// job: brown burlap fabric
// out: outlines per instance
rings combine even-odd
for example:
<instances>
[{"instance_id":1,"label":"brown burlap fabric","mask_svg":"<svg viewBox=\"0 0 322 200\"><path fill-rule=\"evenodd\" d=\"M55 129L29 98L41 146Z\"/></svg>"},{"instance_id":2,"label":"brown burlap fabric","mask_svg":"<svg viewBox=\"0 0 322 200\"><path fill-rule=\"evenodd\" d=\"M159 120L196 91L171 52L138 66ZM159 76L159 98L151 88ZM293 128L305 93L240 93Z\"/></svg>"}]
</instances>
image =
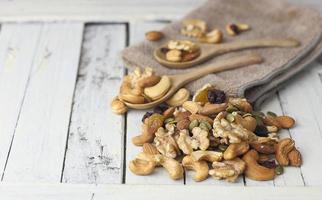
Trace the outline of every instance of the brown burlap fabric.
<instances>
[{"instance_id":1,"label":"brown burlap fabric","mask_svg":"<svg viewBox=\"0 0 322 200\"><path fill-rule=\"evenodd\" d=\"M307 57L311 57L310 61L320 53L320 48L316 48L320 41L321 30L322 26L322 14L316 10L296 5L292 5L280 0L210 0L200 7L187 14L183 19L201 19L207 22L209 29L218 28L225 31L225 25L231 23L245 23L251 25L252 30L241 34L236 37L231 37L224 33L224 42L231 42L239 40L243 40L259 38L295 38L301 42L301 46L296 48L259 48L230 53L216 57L204 63L192 68L202 67L206 65L210 65L221 59L228 59L233 56L255 52L261 55L265 61L261 64L253 65L242 68L215 74L210 74L198 80L188 84L187 88L193 92L206 83L211 83L218 88L223 90L231 95L246 96L253 102L262 97L266 97L265 93L271 91L278 85L303 68L310 62L302 62ZM181 24L181 20L172 23L168 25L161 31L165 33L165 38L157 42L153 42L145 41L127 48L122 53L122 57L126 65L130 68L135 66L144 67L152 67L158 74L172 74L183 73L192 69L169 69L157 63L152 54L155 48L171 39L193 39L185 37L180 34Z\"/></svg>"}]
</instances>

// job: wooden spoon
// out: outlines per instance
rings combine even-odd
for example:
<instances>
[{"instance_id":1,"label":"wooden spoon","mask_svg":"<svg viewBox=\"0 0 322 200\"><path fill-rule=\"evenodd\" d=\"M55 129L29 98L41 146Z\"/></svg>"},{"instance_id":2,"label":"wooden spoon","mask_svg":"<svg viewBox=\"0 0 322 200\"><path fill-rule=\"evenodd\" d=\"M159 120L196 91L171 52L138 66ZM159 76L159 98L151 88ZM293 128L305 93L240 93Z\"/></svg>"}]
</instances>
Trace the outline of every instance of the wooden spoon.
<instances>
[{"instance_id":1,"label":"wooden spoon","mask_svg":"<svg viewBox=\"0 0 322 200\"><path fill-rule=\"evenodd\" d=\"M169 68L179 69L191 67L206 61L207 60L216 56L226 53L245 49L263 47L295 47L301 45L298 41L294 39L256 39L252 40L247 40L228 43L219 44L213 45L215 44L208 44L200 43L196 44L200 47L200 55L195 59L190 61L184 62L173 62L166 60L165 54L161 50L162 48L166 48L167 44L164 45L158 48L154 51L154 56L157 61L161 64Z\"/></svg>"},{"instance_id":2,"label":"wooden spoon","mask_svg":"<svg viewBox=\"0 0 322 200\"><path fill-rule=\"evenodd\" d=\"M250 54L246 55L240 56L220 61L216 63L209 66L203 67L198 69L192 70L188 73L175 75L169 75L172 83L170 88L166 94L161 98L157 100L148 103L140 104L135 104L124 102L128 107L135 109L146 109L151 108L160 104L170 98L177 90L181 88L188 83L192 81L200 78L208 74L218 72L224 71L237 68L246 66L248 65L261 63L263 61L261 57L257 54Z\"/></svg>"}]
</instances>

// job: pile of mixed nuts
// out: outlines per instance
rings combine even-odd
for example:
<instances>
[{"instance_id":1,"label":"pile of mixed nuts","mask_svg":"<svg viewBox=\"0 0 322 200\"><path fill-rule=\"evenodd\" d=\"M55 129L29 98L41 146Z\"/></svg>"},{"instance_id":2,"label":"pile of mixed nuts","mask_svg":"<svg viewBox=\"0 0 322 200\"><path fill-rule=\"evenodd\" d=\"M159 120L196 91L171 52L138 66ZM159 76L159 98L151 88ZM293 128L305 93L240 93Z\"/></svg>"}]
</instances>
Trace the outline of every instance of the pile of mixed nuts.
<instances>
[{"instance_id":1,"label":"pile of mixed nuts","mask_svg":"<svg viewBox=\"0 0 322 200\"><path fill-rule=\"evenodd\" d=\"M302 162L300 152L295 148L295 143L291 138L279 139L278 130L292 127L296 121L288 116L278 116L272 112L265 113L253 111L251 104L246 99L226 96L224 92L217 89L208 84L195 93L192 100L188 100L189 95L184 88L180 90L166 103L154 108L153 112L148 112L143 116L142 133L132 139L133 145L142 146L143 150L129 164L129 168L135 175L151 175L156 167L164 167L172 179L182 179L185 170L195 170L194 181L202 181L211 176L216 179L223 179L233 183L242 174L251 179L260 181L271 180L277 175L283 173L283 166L292 166L299 167Z\"/></svg>"}]
</instances>

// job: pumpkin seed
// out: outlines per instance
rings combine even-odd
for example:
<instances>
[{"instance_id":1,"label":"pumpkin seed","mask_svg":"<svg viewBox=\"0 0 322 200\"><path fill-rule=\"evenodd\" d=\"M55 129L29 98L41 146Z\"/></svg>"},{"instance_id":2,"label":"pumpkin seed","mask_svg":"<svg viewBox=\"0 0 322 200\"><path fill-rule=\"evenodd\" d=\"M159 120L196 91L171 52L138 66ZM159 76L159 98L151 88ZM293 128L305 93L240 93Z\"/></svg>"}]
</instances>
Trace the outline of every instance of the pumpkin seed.
<instances>
[{"instance_id":1,"label":"pumpkin seed","mask_svg":"<svg viewBox=\"0 0 322 200\"><path fill-rule=\"evenodd\" d=\"M268 110L267 115L274 117L277 117L277 114L273 112L269 111Z\"/></svg>"},{"instance_id":2,"label":"pumpkin seed","mask_svg":"<svg viewBox=\"0 0 322 200\"><path fill-rule=\"evenodd\" d=\"M212 129L212 126L206 121L202 121L201 123L200 121L199 127L204 130L208 131Z\"/></svg>"},{"instance_id":3,"label":"pumpkin seed","mask_svg":"<svg viewBox=\"0 0 322 200\"><path fill-rule=\"evenodd\" d=\"M279 166L276 166L275 171L276 175L280 175L283 174L284 170L282 166L281 165L277 165Z\"/></svg>"},{"instance_id":4,"label":"pumpkin seed","mask_svg":"<svg viewBox=\"0 0 322 200\"><path fill-rule=\"evenodd\" d=\"M232 105L229 105L226 109L227 112L231 113L235 111L236 111L240 110L236 107Z\"/></svg>"},{"instance_id":5,"label":"pumpkin seed","mask_svg":"<svg viewBox=\"0 0 322 200\"><path fill-rule=\"evenodd\" d=\"M226 118L228 121L232 123L232 121L233 123L235 119L233 114L232 113L228 113L226 116Z\"/></svg>"},{"instance_id":6,"label":"pumpkin seed","mask_svg":"<svg viewBox=\"0 0 322 200\"><path fill-rule=\"evenodd\" d=\"M228 145L223 144L219 144L218 148L220 152L224 152L228 147Z\"/></svg>"},{"instance_id":7,"label":"pumpkin seed","mask_svg":"<svg viewBox=\"0 0 322 200\"><path fill-rule=\"evenodd\" d=\"M191 121L189 125L189 130L192 131L192 129L199 126L199 124L198 120L194 119L196 120Z\"/></svg>"},{"instance_id":8,"label":"pumpkin seed","mask_svg":"<svg viewBox=\"0 0 322 200\"><path fill-rule=\"evenodd\" d=\"M176 120L173 118L168 118L163 122L166 124L172 124L176 123Z\"/></svg>"},{"instance_id":9,"label":"pumpkin seed","mask_svg":"<svg viewBox=\"0 0 322 200\"><path fill-rule=\"evenodd\" d=\"M251 113L247 113L241 116L244 118L251 116L253 115Z\"/></svg>"}]
</instances>

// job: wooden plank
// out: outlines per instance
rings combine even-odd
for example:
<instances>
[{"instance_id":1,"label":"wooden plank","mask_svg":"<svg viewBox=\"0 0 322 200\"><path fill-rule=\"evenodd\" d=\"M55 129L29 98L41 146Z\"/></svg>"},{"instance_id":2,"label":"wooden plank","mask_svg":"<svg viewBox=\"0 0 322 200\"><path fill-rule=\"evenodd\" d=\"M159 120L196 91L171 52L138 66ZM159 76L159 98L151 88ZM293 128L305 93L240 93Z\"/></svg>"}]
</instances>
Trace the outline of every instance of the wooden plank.
<instances>
[{"instance_id":1,"label":"wooden plank","mask_svg":"<svg viewBox=\"0 0 322 200\"><path fill-rule=\"evenodd\" d=\"M312 73L312 69L308 69L304 71L291 81L289 85L280 91L280 95L282 108L285 114L292 116L296 119L298 125L289 130L292 137L296 142L296 145L302 153L303 163L301 170L305 185L321 185L322 181L322 174L316 172L322 168L322 151L321 120L322 100L321 95L322 87L317 73ZM321 67L321 65L316 63L311 66L314 67Z\"/></svg>"},{"instance_id":2,"label":"wooden plank","mask_svg":"<svg viewBox=\"0 0 322 200\"><path fill-rule=\"evenodd\" d=\"M152 1L148 0L138 0L134 1L122 0L112 0L108 1L100 0L72 0L66 1L62 0L50 1L46 2L39 0L22 1L17 0L13 1L0 1L0 21L9 21L13 22L20 21L63 21L67 20L88 21L96 22L101 21L105 22L107 21L114 22L116 21L121 22L135 20L154 20L159 19L164 20L175 19L179 18L190 10L202 4L206 0L178 0L174 1L168 0L156 0Z\"/></svg>"},{"instance_id":3,"label":"wooden plank","mask_svg":"<svg viewBox=\"0 0 322 200\"><path fill-rule=\"evenodd\" d=\"M135 20L168 20L179 19L190 10L197 7L207 0L178 0L174 1L168 0L156 0L152 1L146 0L138 0L134 1L122 0L112 0L108 1L100 0L71 0L67 1L61 0L52 1L30 0L28 1L18 0L12 1L0 1L0 21L16 22L37 21L68 21L72 20L88 22L104 22L108 21L113 22L121 22ZM322 9L322 2L319 0L289 0L290 2Z\"/></svg>"},{"instance_id":4,"label":"wooden plank","mask_svg":"<svg viewBox=\"0 0 322 200\"><path fill-rule=\"evenodd\" d=\"M74 88L76 79L83 29L83 24L79 23L56 23L54 24L45 24L41 33L38 50L35 53L35 59L33 64L28 87L26 91L25 99L22 107L13 143L4 177L4 181L51 182L59 182L61 178L61 174L64 157L65 148Z\"/></svg>"},{"instance_id":5,"label":"wooden plank","mask_svg":"<svg viewBox=\"0 0 322 200\"><path fill-rule=\"evenodd\" d=\"M282 175L278 176L274 179L274 185L277 186L303 186L304 184L300 168L290 167L286 167L284 168L284 172ZM262 107L262 110L266 113L267 111L271 111L277 114L278 115L282 115L284 114L282 109L281 106L278 95L274 95L269 99L267 99ZM280 138L290 138L291 136L289 130L282 129L279 133Z\"/></svg>"},{"instance_id":6,"label":"wooden plank","mask_svg":"<svg viewBox=\"0 0 322 200\"><path fill-rule=\"evenodd\" d=\"M129 170L127 166L130 160L134 159L137 154L141 151L141 148L136 146L132 144L131 139L135 136L139 134L141 130L141 126L142 122L141 121L142 117L146 111L132 110L128 112L127 117L126 152L126 176L125 182L128 184L183 184L183 180L174 181L169 178L167 172L162 168L157 168L156 172L152 175L148 176L139 176L132 174ZM145 22L147 23L130 23L130 44L135 43L140 41L144 39L144 33L149 30L156 29L160 29L165 25L162 23L152 23Z\"/></svg>"},{"instance_id":7,"label":"wooden plank","mask_svg":"<svg viewBox=\"0 0 322 200\"><path fill-rule=\"evenodd\" d=\"M41 25L37 24L2 24L0 34L0 171L2 176L5 167L11 143L19 116L21 105L22 104L29 75L30 70L33 62L34 52L37 48L38 40L41 28Z\"/></svg>"},{"instance_id":8,"label":"wooden plank","mask_svg":"<svg viewBox=\"0 0 322 200\"><path fill-rule=\"evenodd\" d=\"M153 185L92 185L70 184L39 185L13 185L2 185L0 187L0 198L7 200L52 200L56 199L63 200L68 199L91 200L103 200L107 199L120 200L126 199L139 200L146 198L158 200L171 199L181 200L196 199L211 200L215 198L229 200L233 200L237 199L244 200L256 199L285 200L300 200L305 199L316 200L320 200L322 195L322 186L312 187L230 187L226 187L206 185L200 187L196 186L165 185L161 185L157 187Z\"/></svg>"},{"instance_id":9,"label":"wooden plank","mask_svg":"<svg viewBox=\"0 0 322 200\"><path fill-rule=\"evenodd\" d=\"M86 27L78 77L75 93L68 143L63 179L63 182L72 183L122 183L123 147L124 117L113 113L109 107L109 103L118 92L118 86L124 74L124 69L117 56L119 52L125 45L126 38L125 25L118 24L110 25L95 24Z\"/></svg>"}]
</instances>

